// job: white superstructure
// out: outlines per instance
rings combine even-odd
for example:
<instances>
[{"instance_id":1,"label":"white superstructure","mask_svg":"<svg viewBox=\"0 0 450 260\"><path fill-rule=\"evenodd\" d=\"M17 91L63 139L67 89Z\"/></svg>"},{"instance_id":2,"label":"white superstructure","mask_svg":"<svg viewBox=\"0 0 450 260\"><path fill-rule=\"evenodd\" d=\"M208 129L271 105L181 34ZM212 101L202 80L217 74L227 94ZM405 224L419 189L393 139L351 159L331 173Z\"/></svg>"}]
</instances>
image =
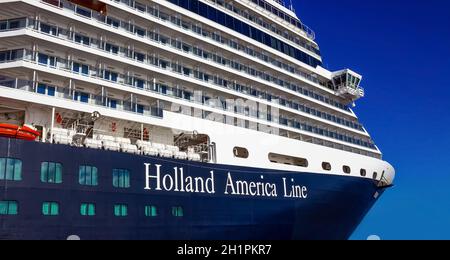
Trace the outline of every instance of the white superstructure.
<instances>
[{"instance_id":1,"label":"white superstructure","mask_svg":"<svg viewBox=\"0 0 450 260\"><path fill-rule=\"evenodd\" d=\"M390 185L394 177L394 168L382 160L382 154L348 105L365 95L360 85L362 77L349 69L332 72L321 67L321 58L314 32L304 25L290 8L286 7L278 0L200 0L196 12L174 0L104 0L96 2L106 4L106 12L98 12L67 0L0 0L0 121L31 125L43 132L42 142L53 142L86 147L212 163L324 174L335 174L374 179ZM212 9L215 15L210 17Z\"/></svg>"}]
</instances>

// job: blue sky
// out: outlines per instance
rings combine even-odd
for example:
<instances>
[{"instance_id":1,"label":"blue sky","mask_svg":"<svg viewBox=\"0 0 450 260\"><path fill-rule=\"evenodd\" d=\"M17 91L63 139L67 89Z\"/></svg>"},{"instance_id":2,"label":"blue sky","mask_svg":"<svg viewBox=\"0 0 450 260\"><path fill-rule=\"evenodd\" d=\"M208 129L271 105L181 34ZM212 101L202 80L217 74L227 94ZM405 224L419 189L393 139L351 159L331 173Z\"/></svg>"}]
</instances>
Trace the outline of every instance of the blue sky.
<instances>
[{"instance_id":1,"label":"blue sky","mask_svg":"<svg viewBox=\"0 0 450 260\"><path fill-rule=\"evenodd\" d=\"M325 66L331 70L350 68L364 76L362 85L366 90L367 96L357 102L356 112L384 154L384 158L395 166L397 173L396 186L385 194L372 210L354 234L352 239L365 239L374 233L384 239L450 239L450 59L450 0L364 0L293 0L297 13L302 21L314 30L323 55Z\"/></svg>"}]
</instances>

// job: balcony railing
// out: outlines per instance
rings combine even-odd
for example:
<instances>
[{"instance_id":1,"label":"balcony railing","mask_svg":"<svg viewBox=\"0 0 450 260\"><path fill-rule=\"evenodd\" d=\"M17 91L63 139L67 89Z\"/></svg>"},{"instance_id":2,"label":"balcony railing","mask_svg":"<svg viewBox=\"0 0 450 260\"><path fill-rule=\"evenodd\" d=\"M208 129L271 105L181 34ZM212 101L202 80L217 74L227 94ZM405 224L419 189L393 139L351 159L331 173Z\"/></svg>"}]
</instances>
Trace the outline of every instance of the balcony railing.
<instances>
[{"instance_id":1,"label":"balcony railing","mask_svg":"<svg viewBox=\"0 0 450 260\"><path fill-rule=\"evenodd\" d=\"M55 98L62 99L68 101L110 109L116 111L131 113L139 115L159 118L163 118L163 110L157 107L141 105L137 103L124 100L113 99L103 96L80 92L66 87L57 86L15 78L0 76L0 86L3 87L11 88Z\"/></svg>"},{"instance_id":2,"label":"balcony railing","mask_svg":"<svg viewBox=\"0 0 450 260\"><path fill-rule=\"evenodd\" d=\"M260 98L279 105L305 113L363 132L365 131L361 125L316 109L311 109L304 105L279 97L246 86L242 86L235 83L226 85L226 86L218 84L214 81L212 76L207 79L203 77L199 77L199 75L207 75L206 73L196 70L187 74L172 69L171 62L167 62L166 69L175 73L198 80L206 81L209 84L229 89L251 96ZM12 30L9 24L14 24L13 28L18 29L26 26L38 32L57 37L61 39L79 44L83 46L92 48L128 59L141 62L151 66L162 68L162 64L150 60L154 57L146 57L146 55L142 54L141 60L137 60L136 53L133 55L131 50L119 47L117 47L117 52L105 51L105 43L100 40L83 36L86 39L76 39L76 34L70 33L67 29L51 26L41 23L40 28L38 28L39 21L31 19L21 18L23 19L17 19L0 21L0 24L5 24L4 30ZM197 53L199 49L187 51L182 47L184 43L180 41L175 41L179 44L165 44L161 42L161 38L158 42L159 37L154 38L148 38L158 43L195 56L204 58L201 52ZM301 90L305 95L313 98L318 96L313 92ZM219 62L218 60L208 57L209 61ZM230 64L228 68L233 68Z\"/></svg>"},{"instance_id":3,"label":"balcony railing","mask_svg":"<svg viewBox=\"0 0 450 260\"><path fill-rule=\"evenodd\" d=\"M286 71L288 74L292 74L310 82L325 87L327 85L309 74L294 68L288 64L283 63L259 52L237 43L235 41L225 38L214 32L210 32L202 28L182 20L178 17L170 15L153 8L154 7L143 5L135 5L135 1L119 0L110 0L133 10L159 20L172 26L176 26L196 34L232 48L240 52L245 56L249 55L260 60L262 62L279 68ZM75 13L85 18L92 19L103 24L112 27L113 30L117 29L121 31L136 35L137 33L133 30L138 26L113 18L109 20L109 18L100 14L79 6L65 0L59 0L61 8ZM338 103L329 103L331 105L344 110L349 111L349 108L345 105ZM153 34L154 32L141 29L142 34L137 36L144 37ZM285 86L279 85L282 87L289 88Z\"/></svg>"},{"instance_id":4,"label":"balcony railing","mask_svg":"<svg viewBox=\"0 0 450 260\"><path fill-rule=\"evenodd\" d=\"M81 73L78 71L73 71L71 63L65 59L50 57L44 60L40 60L40 55L28 49L10 51L9 60L3 60L3 62L11 62L21 60L47 67L51 69L55 69L83 76L85 77L112 83L121 86L130 87L136 89L148 91L173 98L179 99L208 107L246 116L252 118L282 125L290 127L296 130L304 131L360 146L376 150L376 146L368 141L336 131L326 129L312 125L306 122L301 122L296 119L286 118L282 115L267 114L256 109L246 106L237 106L231 107L227 106L227 102L223 102L219 100L226 100L226 98L219 98L210 103L210 98L202 96L199 98L195 96L182 94L178 88L173 88L152 82L148 81L143 85L136 85L135 82L128 80L127 76L122 74L117 73L113 75L105 70L88 70L87 73ZM48 69L46 73L52 73ZM35 56L37 60L33 59Z\"/></svg>"}]
</instances>

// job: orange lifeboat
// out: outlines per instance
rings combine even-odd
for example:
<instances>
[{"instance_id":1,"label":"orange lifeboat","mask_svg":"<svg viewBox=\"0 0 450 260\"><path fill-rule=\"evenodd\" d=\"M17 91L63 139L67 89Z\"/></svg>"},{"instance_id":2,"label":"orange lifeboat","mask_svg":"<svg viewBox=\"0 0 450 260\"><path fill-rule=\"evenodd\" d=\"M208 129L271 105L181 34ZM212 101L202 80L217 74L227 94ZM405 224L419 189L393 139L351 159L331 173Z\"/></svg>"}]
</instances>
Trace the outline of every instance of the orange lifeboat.
<instances>
[{"instance_id":1,"label":"orange lifeboat","mask_svg":"<svg viewBox=\"0 0 450 260\"><path fill-rule=\"evenodd\" d=\"M37 137L41 136L39 132L29 127L25 126L20 126L9 124L0 124L0 135L1 137L5 137L19 139L31 141L34 141Z\"/></svg>"}]
</instances>

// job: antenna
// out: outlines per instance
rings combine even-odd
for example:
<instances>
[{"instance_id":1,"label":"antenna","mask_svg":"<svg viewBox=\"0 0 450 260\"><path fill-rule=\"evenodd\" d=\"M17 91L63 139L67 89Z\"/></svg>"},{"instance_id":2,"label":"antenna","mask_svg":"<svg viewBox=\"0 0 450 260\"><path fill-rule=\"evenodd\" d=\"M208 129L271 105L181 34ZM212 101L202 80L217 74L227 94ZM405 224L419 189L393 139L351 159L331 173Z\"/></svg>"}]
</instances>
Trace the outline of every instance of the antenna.
<instances>
[{"instance_id":1,"label":"antenna","mask_svg":"<svg viewBox=\"0 0 450 260\"><path fill-rule=\"evenodd\" d=\"M290 2L289 9L294 12L295 12L295 10L292 0L290 0Z\"/></svg>"}]
</instances>

